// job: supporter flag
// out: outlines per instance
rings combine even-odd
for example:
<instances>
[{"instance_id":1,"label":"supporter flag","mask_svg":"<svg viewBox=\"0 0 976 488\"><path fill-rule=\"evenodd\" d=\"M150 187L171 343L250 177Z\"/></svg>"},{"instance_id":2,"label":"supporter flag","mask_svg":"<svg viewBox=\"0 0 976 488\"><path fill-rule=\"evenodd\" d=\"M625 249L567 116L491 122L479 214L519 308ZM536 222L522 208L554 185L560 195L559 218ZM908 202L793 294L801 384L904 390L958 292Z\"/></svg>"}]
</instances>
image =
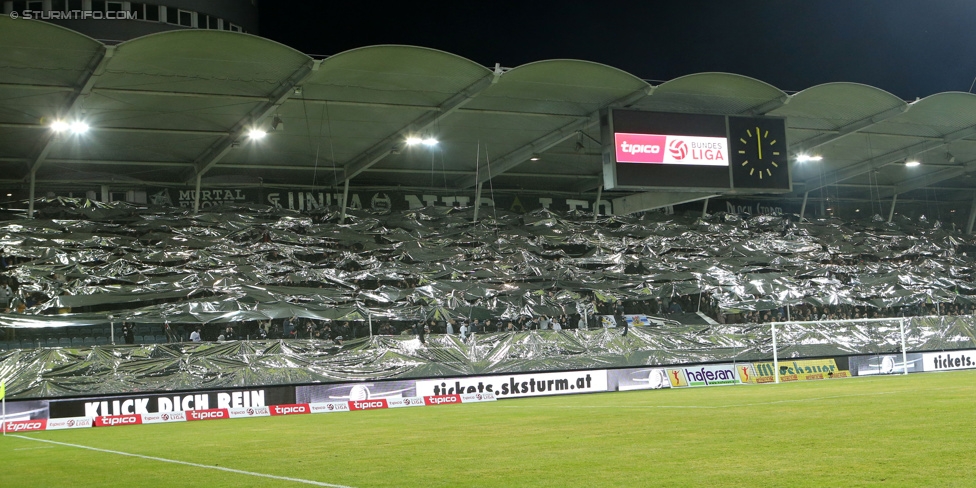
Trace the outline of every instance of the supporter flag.
<instances>
[{"instance_id":1,"label":"supporter flag","mask_svg":"<svg viewBox=\"0 0 976 488\"><path fill-rule=\"evenodd\" d=\"M2 381L0 381L0 400L4 399L5 395L5 383Z\"/></svg>"}]
</instances>

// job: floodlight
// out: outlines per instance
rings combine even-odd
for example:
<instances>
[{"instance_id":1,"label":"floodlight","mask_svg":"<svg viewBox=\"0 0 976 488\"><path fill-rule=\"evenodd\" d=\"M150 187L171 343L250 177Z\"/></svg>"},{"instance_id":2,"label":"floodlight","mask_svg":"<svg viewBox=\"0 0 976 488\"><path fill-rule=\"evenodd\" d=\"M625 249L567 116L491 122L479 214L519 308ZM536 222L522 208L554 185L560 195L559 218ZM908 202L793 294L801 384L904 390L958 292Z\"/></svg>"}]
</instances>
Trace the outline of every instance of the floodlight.
<instances>
[{"instance_id":1,"label":"floodlight","mask_svg":"<svg viewBox=\"0 0 976 488\"><path fill-rule=\"evenodd\" d=\"M422 144L426 146L430 147L434 146L438 144L438 140L437 139L432 137L429 137L422 140Z\"/></svg>"},{"instance_id":2,"label":"floodlight","mask_svg":"<svg viewBox=\"0 0 976 488\"><path fill-rule=\"evenodd\" d=\"M419 144L421 144L424 140L418 137L408 137L406 140L406 144L409 146L413 146Z\"/></svg>"},{"instance_id":3,"label":"floodlight","mask_svg":"<svg viewBox=\"0 0 976 488\"><path fill-rule=\"evenodd\" d=\"M75 121L70 124L70 128L73 133L78 134L82 134L87 132L91 128L87 123L80 121Z\"/></svg>"},{"instance_id":4,"label":"floodlight","mask_svg":"<svg viewBox=\"0 0 976 488\"><path fill-rule=\"evenodd\" d=\"M70 129L70 124L64 121L60 120L55 120L49 127L56 132L62 132L66 131Z\"/></svg>"},{"instance_id":5,"label":"floodlight","mask_svg":"<svg viewBox=\"0 0 976 488\"><path fill-rule=\"evenodd\" d=\"M267 132L263 130L254 128L256 129L251 129L248 133L248 137L254 140L259 140L263 138L267 135Z\"/></svg>"},{"instance_id":6,"label":"floodlight","mask_svg":"<svg viewBox=\"0 0 976 488\"><path fill-rule=\"evenodd\" d=\"M817 155L813 155L801 154L797 156L797 161L799 162L816 161L820 161L823 159L822 156Z\"/></svg>"},{"instance_id":7,"label":"floodlight","mask_svg":"<svg viewBox=\"0 0 976 488\"><path fill-rule=\"evenodd\" d=\"M909 160L905 162L905 166L908 167L912 167L919 166L921 163L919 161L915 160Z\"/></svg>"}]
</instances>

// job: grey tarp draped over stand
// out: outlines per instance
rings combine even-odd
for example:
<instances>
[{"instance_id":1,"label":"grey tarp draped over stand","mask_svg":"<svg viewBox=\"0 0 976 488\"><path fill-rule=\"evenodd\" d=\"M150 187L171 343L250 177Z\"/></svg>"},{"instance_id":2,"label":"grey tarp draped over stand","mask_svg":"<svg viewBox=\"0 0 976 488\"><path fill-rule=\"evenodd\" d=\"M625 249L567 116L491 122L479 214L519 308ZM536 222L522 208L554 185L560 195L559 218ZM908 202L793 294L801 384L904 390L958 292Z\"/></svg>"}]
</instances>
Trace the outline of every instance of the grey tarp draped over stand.
<instances>
[{"instance_id":1,"label":"grey tarp draped over stand","mask_svg":"<svg viewBox=\"0 0 976 488\"><path fill-rule=\"evenodd\" d=\"M97 346L89 348L45 348L0 352L0 377L7 378L7 391L11 399L21 399L86 395L316 383L328 383L524 372L742 361L768 360L773 356L770 325L671 325L632 328L627 338L614 329L543 331L479 334L464 342L457 336L437 334L429 336L425 346L414 336L377 336L350 341L341 346L313 340L233 341L222 343L180 343L138 346ZM789 358L900 352L899 318L879 323L794 323L778 329L778 357ZM910 351L976 349L976 319L969 317L914 317L906 319L906 346Z\"/></svg>"}]
</instances>

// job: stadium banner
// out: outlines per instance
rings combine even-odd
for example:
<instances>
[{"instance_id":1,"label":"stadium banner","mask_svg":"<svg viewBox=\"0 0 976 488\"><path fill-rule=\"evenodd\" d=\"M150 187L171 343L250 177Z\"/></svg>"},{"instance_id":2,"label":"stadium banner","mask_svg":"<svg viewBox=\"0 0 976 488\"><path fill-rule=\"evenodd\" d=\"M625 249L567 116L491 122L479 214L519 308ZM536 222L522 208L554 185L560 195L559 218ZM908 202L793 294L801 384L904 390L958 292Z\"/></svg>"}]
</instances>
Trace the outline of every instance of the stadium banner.
<instances>
[{"instance_id":1,"label":"stadium banner","mask_svg":"<svg viewBox=\"0 0 976 488\"><path fill-rule=\"evenodd\" d=\"M537 373L495 376L466 377L462 378L448 378L436 380L417 380L416 391L419 396L435 396L468 393L492 393L498 398L509 398L597 392L607 391L607 370L589 370L552 373Z\"/></svg>"},{"instance_id":2,"label":"stadium banner","mask_svg":"<svg viewBox=\"0 0 976 488\"><path fill-rule=\"evenodd\" d=\"M448 395L427 396L423 397L425 404L429 406L434 405L457 404L462 403L461 395L457 394L452 394Z\"/></svg>"},{"instance_id":3,"label":"stadium banner","mask_svg":"<svg viewBox=\"0 0 976 488\"><path fill-rule=\"evenodd\" d=\"M200 189L200 207L204 208L222 205L259 204L300 211L312 211L342 204L342 192L328 188L309 190L242 187ZM381 212L419 209L428 206L451 207L470 207L474 205L475 192L447 192L429 191L414 193L392 190L369 191L350 189L347 208L354 210L364 209ZM584 195L560 196L551 193L497 192L492 196L481 196L481 208L490 207L521 213L542 209L557 211L568 211L579 210L592 212L596 198L587 199ZM159 205L192 208L195 204L196 190L192 188L164 187L148 187L147 191L148 203ZM599 205L601 214L612 215L612 201L602 198Z\"/></svg>"},{"instance_id":4,"label":"stadium banner","mask_svg":"<svg viewBox=\"0 0 976 488\"><path fill-rule=\"evenodd\" d=\"M179 422L183 422L187 421L187 417L186 412L165 412L161 413L153 413L141 414L143 424L168 423Z\"/></svg>"},{"instance_id":5,"label":"stadium banner","mask_svg":"<svg viewBox=\"0 0 976 488\"><path fill-rule=\"evenodd\" d=\"M5 431L9 433L36 431L41 431L46 430L46 425L49 419L31 419L33 420L10 421L5 422Z\"/></svg>"},{"instance_id":6,"label":"stadium banner","mask_svg":"<svg viewBox=\"0 0 976 488\"><path fill-rule=\"evenodd\" d=\"M270 415L275 416L305 414L311 414L311 409L309 405L304 403L302 404L284 404L274 405L270 407Z\"/></svg>"},{"instance_id":7,"label":"stadium banner","mask_svg":"<svg viewBox=\"0 0 976 488\"><path fill-rule=\"evenodd\" d=\"M47 419L45 430L61 430L66 429L87 428L94 427L93 419L85 417L75 417L71 418Z\"/></svg>"},{"instance_id":8,"label":"stadium banner","mask_svg":"<svg viewBox=\"0 0 976 488\"><path fill-rule=\"evenodd\" d=\"M415 380L390 380L364 383L344 383L298 386L295 391L295 403L333 403L337 402L346 403L352 400L392 399L404 397L413 397L422 396L417 394Z\"/></svg>"},{"instance_id":9,"label":"stadium banner","mask_svg":"<svg viewBox=\"0 0 976 488\"><path fill-rule=\"evenodd\" d=\"M310 414L311 413L315 414L322 413L346 412L350 411L348 402L324 402L320 403L309 403Z\"/></svg>"},{"instance_id":10,"label":"stadium banner","mask_svg":"<svg viewBox=\"0 0 976 488\"><path fill-rule=\"evenodd\" d=\"M349 401L348 404L350 410L355 411L362 410L385 409L389 407L387 399L377 399L357 401Z\"/></svg>"},{"instance_id":11,"label":"stadium banner","mask_svg":"<svg viewBox=\"0 0 976 488\"><path fill-rule=\"evenodd\" d=\"M737 364L710 364L675 368L665 368L672 387L716 386L721 385L729 385L742 384L743 382L737 370Z\"/></svg>"},{"instance_id":12,"label":"stadium banner","mask_svg":"<svg viewBox=\"0 0 976 488\"><path fill-rule=\"evenodd\" d=\"M108 427L126 425L137 425L142 424L142 418L140 414L135 414L131 415L120 415L100 416L94 417L94 423L95 427Z\"/></svg>"},{"instance_id":13,"label":"stadium banner","mask_svg":"<svg viewBox=\"0 0 976 488\"><path fill-rule=\"evenodd\" d=\"M189 410L185 412L187 421L216 420L223 420L231 418L228 409L222 408L216 408L218 409L196 410Z\"/></svg>"},{"instance_id":14,"label":"stadium banner","mask_svg":"<svg viewBox=\"0 0 976 488\"><path fill-rule=\"evenodd\" d=\"M970 350L962 350L958 351L931 353L921 353L923 366L923 371L944 371L976 368L976 351Z\"/></svg>"},{"instance_id":15,"label":"stadium banner","mask_svg":"<svg viewBox=\"0 0 976 488\"><path fill-rule=\"evenodd\" d=\"M132 396L112 396L64 400L53 400L49 402L50 418L75 417L91 417L126 415L219 409L264 407L270 405L295 403L295 387L286 387L282 386L251 389L190 392L179 394L163 394Z\"/></svg>"},{"instance_id":16,"label":"stadium banner","mask_svg":"<svg viewBox=\"0 0 976 488\"><path fill-rule=\"evenodd\" d=\"M795 381L806 381L839 378L847 378L852 376L849 370L840 370L835 359L796 360L784 361L779 362L780 382ZM752 364L755 373L743 382L754 383L772 383L776 381L774 362L757 362Z\"/></svg>"},{"instance_id":17,"label":"stadium banner","mask_svg":"<svg viewBox=\"0 0 976 488\"><path fill-rule=\"evenodd\" d=\"M426 406L426 403L423 397L402 397L404 398L391 399L387 400L387 404L388 408L417 407Z\"/></svg>"},{"instance_id":18,"label":"stadium banner","mask_svg":"<svg viewBox=\"0 0 976 488\"><path fill-rule=\"evenodd\" d=\"M922 361L922 354L918 353L908 353L903 361L903 355L899 353L893 353L891 354L850 356L848 360L850 371L853 376L862 376L896 374L903 374L906 370L910 373L920 372L924 371Z\"/></svg>"},{"instance_id":19,"label":"stadium banner","mask_svg":"<svg viewBox=\"0 0 976 488\"><path fill-rule=\"evenodd\" d=\"M492 393L475 393L473 394L461 394L460 397L462 403L470 403L487 402L496 401L497 397Z\"/></svg>"},{"instance_id":20,"label":"stadium banner","mask_svg":"<svg viewBox=\"0 0 976 488\"><path fill-rule=\"evenodd\" d=\"M271 415L269 407L252 407L248 408L235 408L227 409L231 418L265 417Z\"/></svg>"},{"instance_id":21,"label":"stadium banner","mask_svg":"<svg viewBox=\"0 0 976 488\"><path fill-rule=\"evenodd\" d=\"M629 368L627 369L620 369L608 370L607 376L608 388L609 391L622 391L652 389L670 388L672 385L668 378L668 374L665 368Z\"/></svg>"}]
</instances>

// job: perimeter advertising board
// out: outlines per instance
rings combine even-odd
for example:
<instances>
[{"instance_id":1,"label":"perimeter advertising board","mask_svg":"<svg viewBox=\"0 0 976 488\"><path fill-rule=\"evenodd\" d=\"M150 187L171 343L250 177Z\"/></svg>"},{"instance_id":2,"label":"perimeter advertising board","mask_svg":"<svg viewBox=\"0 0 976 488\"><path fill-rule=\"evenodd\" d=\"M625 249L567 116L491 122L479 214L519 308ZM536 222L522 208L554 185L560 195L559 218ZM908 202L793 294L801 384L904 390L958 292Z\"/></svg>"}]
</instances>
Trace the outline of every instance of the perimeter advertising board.
<instances>
[{"instance_id":1,"label":"perimeter advertising board","mask_svg":"<svg viewBox=\"0 0 976 488\"><path fill-rule=\"evenodd\" d=\"M769 117L746 117L608 109L601 114L601 136L603 141L604 189L650 189L727 191L731 189L753 189L768 192L791 192L786 138L785 119Z\"/></svg>"},{"instance_id":2,"label":"perimeter advertising board","mask_svg":"<svg viewBox=\"0 0 976 488\"><path fill-rule=\"evenodd\" d=\"M814 360L789 360L779 362L780 382L794 381L804 381L851 377L851 373L846 370L841 370L834 359L818 359ZM753 383L773 383L776 379L776 370L773 362L758 362L753 364L755 375L746 382Z\"/></svg>"},{"instance_id":3,"label":"perimeter advertising board","mask_svg":"<svg viewBox=\"0 0 976 488\"><path fill-rule=\"evenodd\" d=\"M743 384L743 377L752 374L751 364L747 363L739 364L716 364L700 365L672 368L665 368L671 387L715 386ZM740 373L737 368L746 365L746 373Z\"/></svg>"},{"instance_id":4,"label":"perimeter advertising board","mask_svg":"<svg viewBox=\"0 0 976 488\"><path fill-rule=\"evenodd\" d=\"M976 368L976 351L970 350L963 350L961 351L952 351L922 354L923 371L943 371Z\"/></svg>"},{"instance_id":5,"label":"perimeter advertising board","mask_svg":"<svg viewBox=\"0 0 976 488\"><path fill-rule=\"evenodd\" d=\"M597 392L607 392L607 370L589 370L553 373L518 374L507 376L492 376L452 378L433 380L417 380L416 385L416 394L421 397L460 394L491 393L500 399L511 398Z\"/></svg>"},{"instance_id":6,"label":"perimeter advertising board","mask_svg":"<svg viewBox=\"0 0 976 488\"><path fill-rule=\"evenodd\" d=\"M204 411L214 409L243 409L264 407L270 405L295 403L295 387L268 387L255 389L146 395L134 396L112 396L67 400L53 400L49 402L50 418L83 416L93 418L99 417L197 411Z\"/></svg>"}]
</instances>

